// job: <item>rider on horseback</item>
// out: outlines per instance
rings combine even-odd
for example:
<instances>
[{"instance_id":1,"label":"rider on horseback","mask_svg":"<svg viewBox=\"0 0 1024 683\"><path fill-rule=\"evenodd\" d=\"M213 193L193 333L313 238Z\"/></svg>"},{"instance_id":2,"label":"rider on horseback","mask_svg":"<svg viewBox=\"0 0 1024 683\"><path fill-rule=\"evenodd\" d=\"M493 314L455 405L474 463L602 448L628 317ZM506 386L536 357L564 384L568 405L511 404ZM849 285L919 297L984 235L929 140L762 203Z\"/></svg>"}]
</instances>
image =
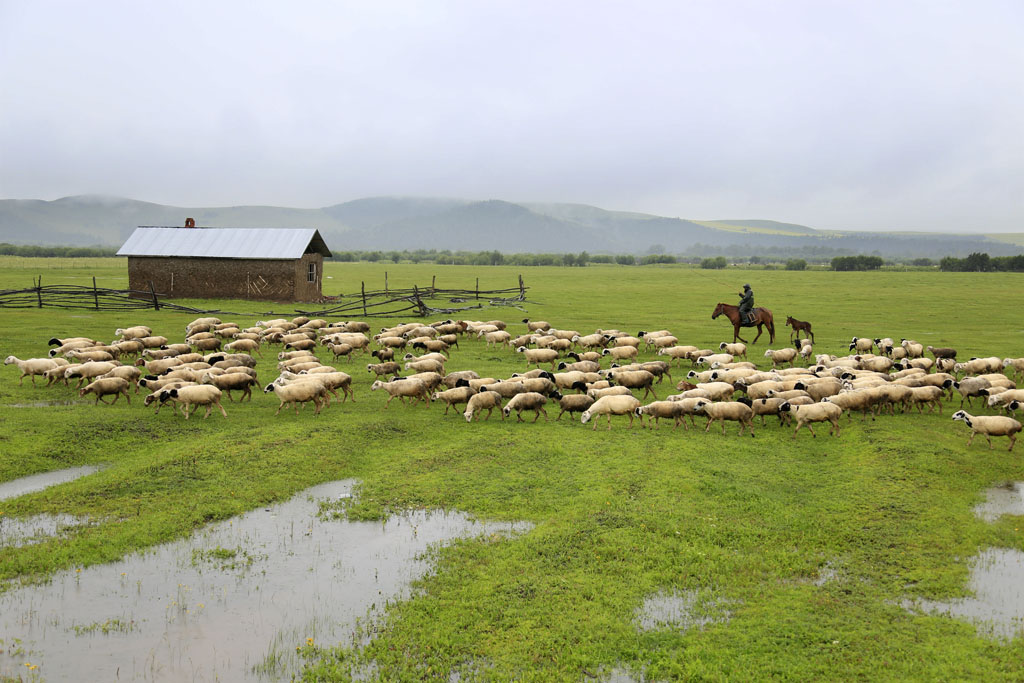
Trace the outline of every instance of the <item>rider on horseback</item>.
<instances>
[{"instance_id":1,"label":"rider on horseback","mask_svg":"<svg viewBox=\"0 0 1024 683\"><path fill-rule=\"evenodd\" d=\"M739 307L740 321L742 325L752 325L751 314L754 307L754 297L750 284L743 284L744 291L738 295L740 296Z\"/></svg>"}]
</instances>

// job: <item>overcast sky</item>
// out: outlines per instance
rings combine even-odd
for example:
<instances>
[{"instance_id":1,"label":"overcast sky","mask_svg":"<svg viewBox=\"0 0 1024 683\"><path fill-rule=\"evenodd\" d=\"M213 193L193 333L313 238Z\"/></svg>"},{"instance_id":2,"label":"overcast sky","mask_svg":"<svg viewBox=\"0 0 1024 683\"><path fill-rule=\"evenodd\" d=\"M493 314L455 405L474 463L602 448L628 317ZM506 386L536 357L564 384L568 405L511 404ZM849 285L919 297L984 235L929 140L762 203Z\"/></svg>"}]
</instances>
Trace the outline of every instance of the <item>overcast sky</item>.
<instances>
[{"instance_id":1,"label":"overcast sky","mask_svg":"<svg viewBox=\"0 0 1024 683\"><path fill-rule=\"evenodd\" d=\"M1024 231L1024 3L1019 0L795 0L616 2L498 1L350 2L35 2L0 0L0 198L54 199L75 194L107 194L182 206L262 204L315 208L367 196L388 195L570 202L694 219L765 218L829 229Z\"/></svg>"}]
</instances>

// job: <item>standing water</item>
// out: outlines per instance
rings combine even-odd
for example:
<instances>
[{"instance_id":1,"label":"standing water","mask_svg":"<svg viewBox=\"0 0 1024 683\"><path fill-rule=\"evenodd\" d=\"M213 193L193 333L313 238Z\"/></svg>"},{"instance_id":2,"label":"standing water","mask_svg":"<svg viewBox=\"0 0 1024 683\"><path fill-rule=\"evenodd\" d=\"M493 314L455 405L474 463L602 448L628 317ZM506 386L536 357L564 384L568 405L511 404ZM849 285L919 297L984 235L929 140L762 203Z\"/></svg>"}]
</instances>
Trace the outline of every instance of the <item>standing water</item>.
<instances>
[{"instance_id":1,"label":"standing water","mask_svg":"<svg viewBox=\"0 0 1024 683\"><path fill-rule=\"evenodd\" d=\"M482 524L460 513L418 511L394 516L381 523L320 519L317 499L337 500L351 495L352 480L315 486L287 502L206 527L190 538L158 547L111 564L57 573L49 585L17 588L0 595L0 676L16 677L29 671L45 680L276 680L292 678L302 666L297 649L308 644L327 646L354 643L360 621L382 614L388 602L408 598L411 583L431 569L422 555L431 546L461 537L526 531L527 524Z\"/></svg>"}]
</instances>

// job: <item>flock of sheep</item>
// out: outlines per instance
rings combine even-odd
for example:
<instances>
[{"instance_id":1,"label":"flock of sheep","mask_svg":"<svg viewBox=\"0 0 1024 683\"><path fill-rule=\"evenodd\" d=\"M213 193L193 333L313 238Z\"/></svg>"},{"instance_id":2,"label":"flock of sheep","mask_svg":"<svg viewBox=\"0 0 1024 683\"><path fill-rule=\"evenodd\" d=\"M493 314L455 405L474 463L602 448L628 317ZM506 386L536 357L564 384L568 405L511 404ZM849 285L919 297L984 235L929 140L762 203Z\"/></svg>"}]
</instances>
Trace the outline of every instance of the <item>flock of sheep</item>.
<instances>
[{"instance_id":1,"label":"flock of sheep","mask_svg":"<svg viewBox=\"0 0 1024 683\"><path fill-rule=\"evenodd\" d=\"M401 324L371 336L367 322L331 322L302 318L261 321L248 328L214 318L199 318L186 326L183 342L175 343L142 325L115 330L117 340L108 344L84 337L53 338L48 357L22 360L10 355L4 365L17 364L22 378L42 376L49 385L76 381L80 396L93 395L96 403L148 390L144 405L175 404L186 420L201 406L207 418L215 407L226 417L221 397L238 391L242 402L258 384L255 355L277 346L278 377L263 387L264 393L275 393L282 407L313 403L316 415L335 398L355 400L352 376L318 360L317 350L336 359L361 354L374 357L366 371L377 378L369 389L387 394L386 402L445 403L445 415L454 406L463 406L467 423L498 410L503 418L530 412L548 419L546 405L558 405L558 417L579 413L583 424L605 417L610 430L612 415L657 428L662 418L688 429L696 416L707 417L705 432L716 422L735 421L753 437L753 418L777 415L781 424L795 423L793 438L805 425L814 437L813 423L830 423L832 435L839 436L841 413L860 411L864 417L916 408L942 411L943 399L961 394L960 409L952 416L972 429L968 446L977 434L1008 437L1011 451L1022 424L1010 416L1024 405L1024 394L1005 373L1024 373L1024 358L976 358L957 363L955 349L926 347L913 341L854 337L847 356L815 355L811 339L797 339L792 346L764 352L773 368L763 371L747 359L747 345L722 343L717 350L681 344L667 329L630 335L618 330L598 330L589 334L553 328L548 322L526 320L524 333L514 337L503 321L447 321ZM474 370L445 371L460 341L517 351L526 366L504 378L482 377ZM677 393L658 399L657 389L680 361L688 361L692 370L676 386ZM976 398L1007 415L971 415L962 409Z\"/></svg>"}]
</instances>

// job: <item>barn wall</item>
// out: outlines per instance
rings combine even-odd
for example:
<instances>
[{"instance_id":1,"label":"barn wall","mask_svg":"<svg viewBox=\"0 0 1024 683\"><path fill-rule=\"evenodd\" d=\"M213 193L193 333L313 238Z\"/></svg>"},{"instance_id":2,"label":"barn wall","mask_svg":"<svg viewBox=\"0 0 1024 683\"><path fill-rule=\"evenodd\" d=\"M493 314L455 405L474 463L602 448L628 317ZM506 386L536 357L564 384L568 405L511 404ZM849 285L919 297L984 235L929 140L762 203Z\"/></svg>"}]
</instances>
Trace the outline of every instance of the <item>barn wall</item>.
<instances>
[{"instance_id":1,"label":"barn wall","mask_svg":"<svg viewBox=\"0 0 1024 683\"><path fill-rule=\"evenodd\" d=\"M323 255L315 253L306 253L301 259L295 262L294 280L295 284L295 300L302 301L311 301L319 299L322 295L323 261ZM308 271L310 262L315 265L316 275L314 282L308 282Z\"/></svg>"},{"instance_id":2,"label":"barn wall","mask_svg":"<svg viewBox=\"0 0 1024 683\"><path fill-rule=\"evenodd\" d=\"M303 259L274 260L163 257L129 257L129 289L148 292L150 280L158 295L176 298L235 298L280 301L313 300L320 297L320 279L322 275L322 255L306 255ZM320 260L317 265L318 279L317 283L307 283L305 258L315 256Z\"/></svg>"}]
</instances>

